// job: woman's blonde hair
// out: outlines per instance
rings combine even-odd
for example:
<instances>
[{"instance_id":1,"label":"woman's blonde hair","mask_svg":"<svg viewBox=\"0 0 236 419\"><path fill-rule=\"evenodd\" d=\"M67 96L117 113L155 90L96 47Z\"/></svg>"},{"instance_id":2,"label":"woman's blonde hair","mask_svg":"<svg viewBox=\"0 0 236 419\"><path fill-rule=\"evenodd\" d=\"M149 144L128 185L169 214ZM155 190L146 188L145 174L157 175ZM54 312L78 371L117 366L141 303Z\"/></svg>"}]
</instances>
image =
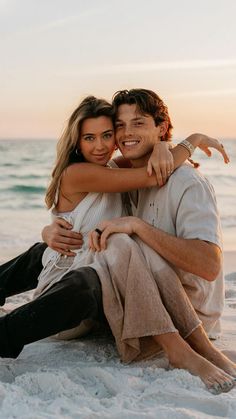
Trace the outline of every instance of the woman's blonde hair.
<instances>
[{"instance_id":1,"label":"woman's blonde hair","mask_svg":"<svg viewBox=\"0 0 236 419\"><path fill-rule=\"evenodd\" d=\"M79 150L79 142L82 124L85 119L92 118L96 118L100 116L106 116L110 118L114 124L114 111L112 105L103 99L99 99L93 96L87 96L74 111L70 117L67 126L57 144L57 154L55 164L52 173L50 183L46 192L45 202L49 210L57 202L55 202L61 176L66 167L76 162L80 162L84 161L83 155Z\"/></svg>"}]
</instances>

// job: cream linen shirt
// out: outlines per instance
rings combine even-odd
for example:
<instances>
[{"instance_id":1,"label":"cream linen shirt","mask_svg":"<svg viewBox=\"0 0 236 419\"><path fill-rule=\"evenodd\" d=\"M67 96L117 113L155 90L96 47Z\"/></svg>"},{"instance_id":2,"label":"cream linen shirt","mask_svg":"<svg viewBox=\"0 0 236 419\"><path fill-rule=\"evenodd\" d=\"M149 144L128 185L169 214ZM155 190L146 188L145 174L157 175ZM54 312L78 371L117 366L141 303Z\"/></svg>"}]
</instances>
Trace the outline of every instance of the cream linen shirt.
<instances>
[{"instance_id":1,"label":"cream linen shirt","mask_svg":"<svg viewBox=\"0 0 236 419\"><path fill-rule=\"evenodd\" d=\"M214 189L207 179L197 170L188 164L184 164L173 173L165 186L160 188L156 187L148 188L139 190L137 194L134 193L130 194L132 211L133 215L138 217L157 228L177 237L188 239L198 239L214 243L222 249L222 243L221 230ZM177 272L186 291L199 317L202 321L205 328L211 338L216 338L220 332L220 317L222 313L224 302L224 285L222 267L215 281L210 282L202 278L174 267Z\"/></svg>"}]
</instances>

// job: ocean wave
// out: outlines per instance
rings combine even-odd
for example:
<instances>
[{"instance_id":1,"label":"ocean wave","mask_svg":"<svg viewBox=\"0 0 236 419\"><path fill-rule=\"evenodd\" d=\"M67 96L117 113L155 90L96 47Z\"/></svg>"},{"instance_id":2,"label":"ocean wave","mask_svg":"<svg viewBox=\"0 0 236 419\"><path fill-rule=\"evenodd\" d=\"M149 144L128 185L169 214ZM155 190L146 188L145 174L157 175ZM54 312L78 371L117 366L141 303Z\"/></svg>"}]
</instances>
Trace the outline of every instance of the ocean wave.
<instances>
[{"instance_id":1,"label":"ocean wave","mask_svg":"<svg viewBox=\"0 0 236 419\"><path fill-rule=\"evenodd\" d=\"M20 176L15 174L11 174L7 176L8 178L20 180L23 179L25 180L30 179L44 179L45 181L45 175L42 174L42 175L35 174L31 173L32 174L23 175L21 174Z\"/></svg>"},{"instance_id":2,"label":"ocean wave","mask_svg":"<svg viewBox=\"0 0 236 419\"><path fill-rule=\"evenodd\" d=\"M225 216L221 217L221 223L224 228L227 228L236 227L236 217L234 216L226 216L224 217Z\"/></svg>"},{"instance_id":3,"label":"ocean wave","mask_svg":"<svg viewBox=\"0 0 236 419\"><path fill-rule=\"evenodd\" d=\"M44 194L46 190L46 188L42 186L23 185L15 185L8 189L12 192L17 193L33 193Z\"/></svg>"}]
</instances>

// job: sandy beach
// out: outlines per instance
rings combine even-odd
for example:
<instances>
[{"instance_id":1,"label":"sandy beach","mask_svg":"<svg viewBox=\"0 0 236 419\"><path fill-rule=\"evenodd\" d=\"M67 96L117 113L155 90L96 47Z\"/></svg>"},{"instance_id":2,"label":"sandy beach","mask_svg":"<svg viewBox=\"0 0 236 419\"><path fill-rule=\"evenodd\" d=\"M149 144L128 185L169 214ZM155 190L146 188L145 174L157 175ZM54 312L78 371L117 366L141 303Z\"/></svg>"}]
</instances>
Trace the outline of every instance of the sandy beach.
<instances>
[{"instance_id":1,"label":"sandy beach","mask_svg":"<svg viewBox=\"0 0 236 419\"><path fill-rule=\"evenodd\" d=\"M195 377L183 370L169 370L167 360L163 357L154 360L126 365L120 362L112 337L103 331L99 331L80 340L66 341L58 341L52 338L45 339L25 347L18 359L0 359L0 418L81 418L85 419L102 418L158 418L162 419L203 418L236 418L236 387L230 392L215 396L209 392L199 378ZM223 330L221 338L215 342L216 346L225 351L231 358L236 360L236 272L235 265L236 251L225 252L224 258L226 277L226 291L225 308L222 322ZM10 298L3 309L9 310L29 300L30 292ZM5 254L4 259L11 255Z\"/></svg>"}]
</instances>

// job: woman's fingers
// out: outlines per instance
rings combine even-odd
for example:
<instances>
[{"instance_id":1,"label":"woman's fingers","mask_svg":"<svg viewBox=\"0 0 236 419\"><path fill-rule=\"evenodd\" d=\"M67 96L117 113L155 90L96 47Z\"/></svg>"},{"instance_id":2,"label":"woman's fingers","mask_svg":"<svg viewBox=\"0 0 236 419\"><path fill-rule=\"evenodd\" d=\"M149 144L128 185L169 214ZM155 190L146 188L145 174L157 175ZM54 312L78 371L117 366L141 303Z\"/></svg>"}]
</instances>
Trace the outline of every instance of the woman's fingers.
<instances>
[{"instance_id":1,"label":"woman's fingers","mask_svg":"<svg viewBox=\"0 0 236 419\"><path fill-rule=\"evenodd\" d=\"M150 158L148 161L147 168L147 172L150 177L152 174L152 164Z\"/></svg>"},{"instance_id":2,"label":"woman's fingers","mask_svg":"<svg viewBox=\"0 0 236 419\"><path fill-rule=\"evenodd\" d=\"M224 144L220 144L220 150L219 150L221 153L224 159L224 161L226 164L230 162L230 159L226 151L225 150L224 146L222 145Z\"/></svg>"},{"instance_id":3,"label":"woman's fingers","mask_svg":"<svg viewBox=\"0 0 236 419\"><path fill-rule=\"evenodd\" d=\"M160 187L161 186L163 185L162 174L160 167L161 166L156 166L158 167L154 167L154 168L156 175L157 183Z\"/></svg>"}]
</instances>

